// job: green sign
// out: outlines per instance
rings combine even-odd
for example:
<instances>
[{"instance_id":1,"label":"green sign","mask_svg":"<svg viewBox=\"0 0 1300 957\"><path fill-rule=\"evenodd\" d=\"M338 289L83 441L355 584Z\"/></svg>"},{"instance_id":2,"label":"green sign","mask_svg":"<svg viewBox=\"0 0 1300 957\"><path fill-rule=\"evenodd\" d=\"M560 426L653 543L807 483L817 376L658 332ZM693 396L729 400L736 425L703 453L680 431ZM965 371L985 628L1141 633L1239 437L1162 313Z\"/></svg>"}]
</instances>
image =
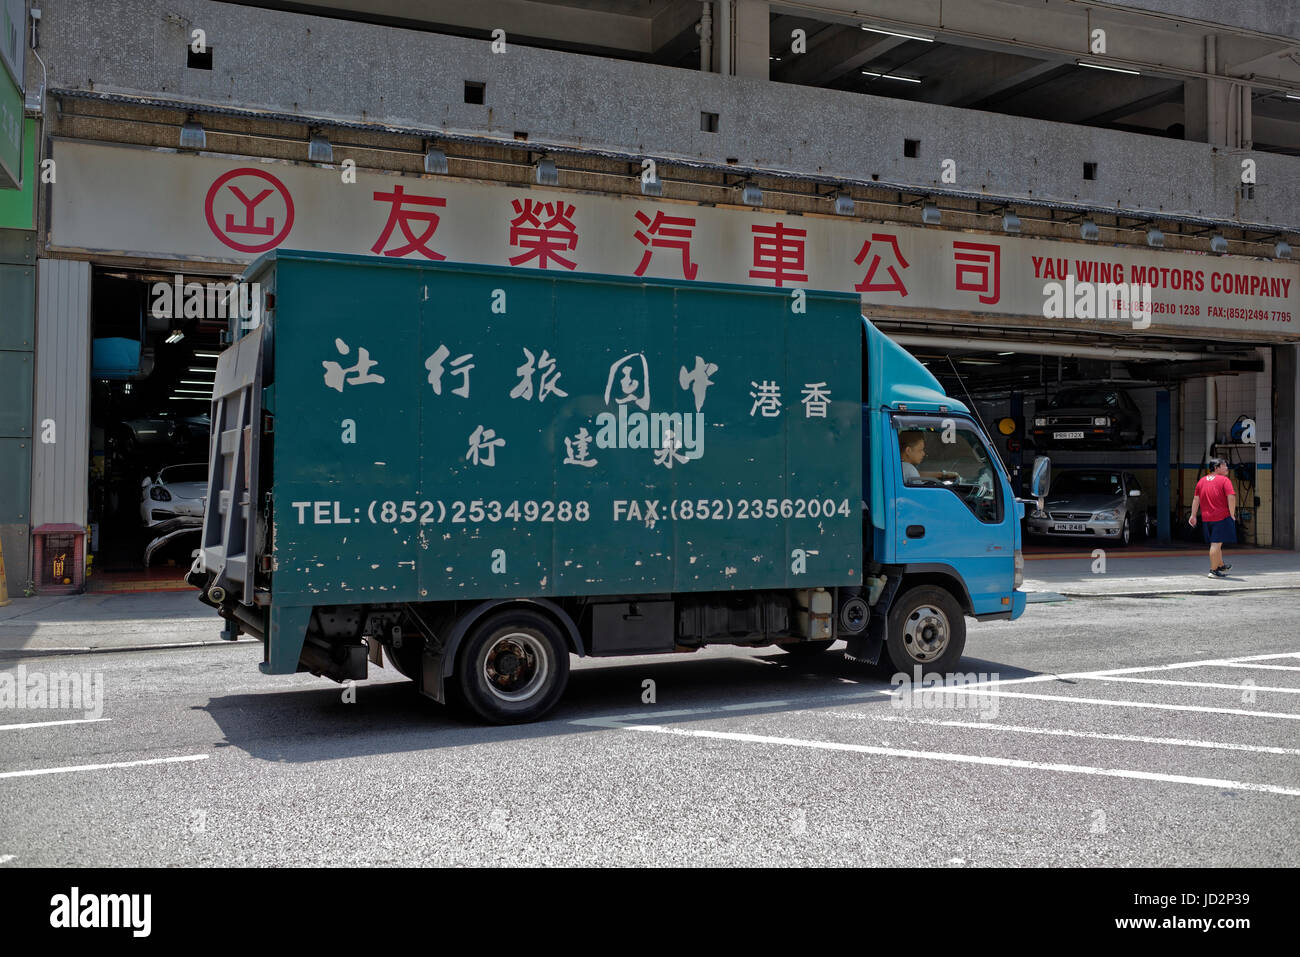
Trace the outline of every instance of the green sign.
<instances>
[{"instance_id":1,"label":"green sign","mask_svg":"<svg viewBox=\"0 0 1300 957\"><path fill-rule=\"evenodd\" d=\"M789 291L486 267L400 262L379 258L279 252L272 273L252 277L274 285L274 504L276 601L317 603L656 593L852 584L861 582L861 319L857 297L811 291L795 301Z\"/></svg>"},{"instance_id":2,"label":"green sign","mask_svg":"<svg viewBox=\"0 0 1300 957\"><path fill-rule=\"evenodd\" d=\"M37 131L36 120L28 118L24 123L23 144L23 169L28 171L21 189L0 189L0 229L35 229L35 196L37 179L35 156L37 139Z\"/></svg>"},{"instance_id":3,"label":"green sign","mask_svg":"<svg viewBox=\"0 0 1300 957\"><path fill-rule=\"evenodd\" d=\"M21 186L22 178L21 161L23 121L23 94L6 69L0 68L0 189L16 189Z\"/></svg>"}]
</instances>

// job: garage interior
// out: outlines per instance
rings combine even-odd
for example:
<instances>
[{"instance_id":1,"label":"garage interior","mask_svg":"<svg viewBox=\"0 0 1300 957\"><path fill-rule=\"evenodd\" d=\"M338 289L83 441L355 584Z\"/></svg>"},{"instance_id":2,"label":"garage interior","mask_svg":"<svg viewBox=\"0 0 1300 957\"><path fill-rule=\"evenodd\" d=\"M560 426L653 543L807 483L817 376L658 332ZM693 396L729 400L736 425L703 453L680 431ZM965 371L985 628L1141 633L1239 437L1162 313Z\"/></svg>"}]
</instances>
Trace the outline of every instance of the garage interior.
<instances>
[{"instance_id":1,"label":"garage interior","mask_svg":"<svg viewBox=\"0 0 1300 957\"><path fill-rule=\"evenodd\" d=\"M1035 455L1049 455L1055 478L1066 470L1092 468L1132 472L1144 488L1152 507L1152 537L1147 543L1134 533L1134 544L1203 549L1200 532L1187 526L1193 490L1207 457L1226 457L1239 502L1239 542L1244 545L1272 545L1271 431L1272 391L1271 348L1215 339L1126 334L1122 336L1054 330L1000 328L996 330L953 324L877 319L876 324L903 345L937 377L947 393L974 406L1021 495L1025 494ZM1140 412L1142 435L1139 443L1085 449L1071 440L1049 440L1038 448L1029 432L1055 394L1074 387L1126 391ZM1078 537L1052 536L1026 539L1026 552L1087 553L1103 541ZM1160 461L1168 462L1168 508L1162 528L1158 505ZM1232 441L1234 425L1239 433L1246 418L1255 422L1258 441ZM1158 429L1158 395L1167 394L1168 430ZM998 431L1001 419L1013 419L1014 429L1009 435Z\"/></svg>"},{"instance_id":2,"label":"garage interior","mask_svg":"<svg viewBox=\"0 0 1300 957\"><path fill-rule=\"evenodd\" d=\"M197 533L176 535L146 555L147 547L178 524L163 522L147 526L141 500L150 493L142 484L165 468L206 462L208 456L209 412L214 375L225 319L170 317L170 302L155 295L157 282L171 286L175 276L95 266L91 285L92 360L90 397L91 437L89 477L89 551L93 557L87 585L90 590L121 590L140 583L180 581L197 541ZM161 498L168 493L155 492L155 507Z\"/></svg>"}]
</instances>

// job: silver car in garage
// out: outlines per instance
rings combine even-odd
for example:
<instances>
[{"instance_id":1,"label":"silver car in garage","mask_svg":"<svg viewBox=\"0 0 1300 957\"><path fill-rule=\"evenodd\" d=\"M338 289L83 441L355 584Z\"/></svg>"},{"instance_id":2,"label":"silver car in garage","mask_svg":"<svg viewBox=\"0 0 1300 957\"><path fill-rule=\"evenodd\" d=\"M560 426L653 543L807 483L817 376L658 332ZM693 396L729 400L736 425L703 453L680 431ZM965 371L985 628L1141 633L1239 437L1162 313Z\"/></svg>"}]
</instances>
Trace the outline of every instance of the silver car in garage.
<instances>
[{"instance_id":1,"label":"silver car in garage","mask_svg":"<svg viewBox=\"0 0 1300 957\"><path fill-rule=\"evenodd\" d=\"M1026 529L1029 534L1044 537L1085 539L1127 547L1134 537L1149 537L1152 532L1151 506L1145 491L1132 472L1108 469L1076 469L1062 471L1055 475L1043 511L1034 506L1026 506Z\"/></svg>"}]
</instances>

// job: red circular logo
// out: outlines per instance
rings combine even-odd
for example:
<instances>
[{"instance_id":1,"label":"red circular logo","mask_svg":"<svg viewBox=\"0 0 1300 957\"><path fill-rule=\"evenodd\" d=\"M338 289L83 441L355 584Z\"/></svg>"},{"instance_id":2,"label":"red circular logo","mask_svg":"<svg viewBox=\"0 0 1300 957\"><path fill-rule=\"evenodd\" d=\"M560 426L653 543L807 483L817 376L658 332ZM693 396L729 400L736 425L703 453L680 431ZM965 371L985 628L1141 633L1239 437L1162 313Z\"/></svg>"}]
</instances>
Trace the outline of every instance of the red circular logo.
<instances>
[{"instance_id":1,"label":"red circular logo","mask_svg":"<svg viewBox=\"0 0 1300 957\"><path fill-rule=\"evenodd\" d=\"M235 250L247 253L260 253L276 247L287 237L294 223L294 205L289 191L280 180L264 170L246 167L228 171L216 179L208 190L205 201L205 215L210 229L222 243ZM260 184L230 182L240 177L254 177L272 185L269 189ZM224 227L218 224L215 206L219 197L222 201L224 211ZM283 210L271 196L278 192L283 204ZM277 218L282 218L282 225L276 230ZM227 187L226 195L221 194L222 187Z\"/></svg>"}]
</instances>

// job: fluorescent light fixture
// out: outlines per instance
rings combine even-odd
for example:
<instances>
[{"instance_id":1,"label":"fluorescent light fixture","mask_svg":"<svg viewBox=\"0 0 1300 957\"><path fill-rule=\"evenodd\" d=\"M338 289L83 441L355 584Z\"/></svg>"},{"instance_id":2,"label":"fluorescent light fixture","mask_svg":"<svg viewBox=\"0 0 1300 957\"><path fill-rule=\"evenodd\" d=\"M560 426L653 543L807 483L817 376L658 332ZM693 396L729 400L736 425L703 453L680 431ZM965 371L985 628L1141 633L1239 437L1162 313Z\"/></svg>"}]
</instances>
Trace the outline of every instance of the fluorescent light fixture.
<instances>
[{"instance_id":1,"label":"fluorescent light fixture","mask_svg":"<svg viewBox=\"0 0 1300 957\"><path fill-rule=\"evenodd\" d=\"M957 361L963 364L981 365L986 366L999 364L996 360L973 358L961 358Z\"/></svg>"},{"instance_id":2,"label":"fluorescent light fixture","mask_svg":"<svg viewBox=\"0 0 1300 957\"><path fill-rule=\"evenodd\" d=\"M925 202L922 207L922 220L924 224L938 225L941 221L941 212L934 202Z\"/></svg>"},{"instance_id":3,"label":"fluorescent light fixture","mask_svg":"<svg viewBox=\"0 0 1300 957\"><path fill-rule=\"evenodd\" d=\"M1146 239L1148 246L1155 248L1162 248L1164 245L1164 233L1156 227L1152 227L1147 230Z\"/></svg>"},{"instance_id":4,"label":"fluorescent light fixture","mask_svg":"<svg viewBox=\"0 0 1300 957\"><path fill-rule=\"evenodd\" d=\"M1018 234L1021 230L1021 222L1016 214L1012 211L1009 211L1004 214L1002 221L1002 227L1004 231L1010 234Z\"/></svg>"},{"instance_id":5,"label":"fluorescent light fixture","mask_svg":"<svg viewBox=\"0 0 1300 957\"><path fill-rule=\"evenodd\" d=\"M211 399L203 396L187 395L182 396L178 395L169 396L169 400L174 401L194 400L207 402Z\"/></svg>"},{"instance_id":6,"label":"fluorescent light fixture","mask_svg":"<svg viewBox=\"0 0 1300 957\"><path fill-rule=\"evenodd\" d=\"M203 351L203 352L196 351L194 354L195 357L208 358L219 358L220 353Z\"/></svg>"},{"instance_id":7,"label":"fluorescent light fixture","mask_svg":"<svg viewBox=\"0 0 1300 957\"><path fill-rule=\"evenodd\" d=\"M862 75L878 79L883 79L918 84L922 82L922 78L891 74L885 74L863 70Z\"/></svg>"},{"instance_id":8,"label":"fluorescent light fixture","mask_svg":"<svg viewBox=\"0 0 1300 957\"><path fill-rule=\"evenodd\" d=\"M837 215L852 216L855 212L855 201L849 192L840 192L835 195L835 211Z\"/></svg>"},{"instance_id":9,"label":"fluorescent light fixture","mask_svg":"<svg viewBox=\"0 0 1300 957\"><path fill-rule=\"evenodd\" d=\"M444 175L448 173L448 161L445 152L431 146L426 151L424 162L424 168L427 173Z\"/></svg>"},{"instance_id":10,"label":"fluorescent light fixture","mask_svg":"<svg viewBox=\"0 0 1300 957\"><path fill-rule=\"evenodd\" d=\"M202 125L192 120L188 120L181 126L179 144L182 149L203 149L206 145L206 134Z\"/></svg>"},{"instance_id":11,"label":"fluorescent light fixture","mask_svg":"<svg viewBox=\"0 0 1300 957\"><path fill-rule=\"evenodd\" d=\"M1076 62L1078 66L1087 68L1133 75L1141 75L1140 71L1132 69L1118 67L1094 63L1080 60Z\"/></svg>"},{"instance_id":12,"label":"fluorescent light fixture","mask_svg":"<svg viewBox=\"0 0 1300 957\"><path fill-rule=\"evenodd\" d=\"M1284 240L1278 242L1275 248L1275 257L1282 259L1290 259L1292 255L1292 251L1290 245Z\"/></svg>"},{"instance_id":13,"label":"fluorescent light fixture","mask_svg":"<svg viewBox=\"0 0 1300 957\"><path fill-rule=\"evenodd\" d=\"M175 390L176 394L191 395L204 395L211 396L211 390L187 389L178 388Z\"/></svg>"},{"instance_id":14,"label":"fluorescent light fixture","mask_svg":"<svg viewBox=\"0 0 1300 957\"><path fill-rule=\"evenodd\" d=\"M924 42L934 42L934 37L891 30L861 24L859 28L864 31Z\"/></svg>"},{"instance_id":15,"label":"fluorescent light fixture","mask_svg":"<svg viewBox=\"0 0 1300 957\"><path fill-rule=\"evenodd\" d=\"M757 207L762 205L763 197L761 189L753 184L747 184L743 186L742 195L742 200L745 204Z\"/></svg>"},{"instance_id":16,"label":"fluorescent light fixture","mask_svg":"<svg viewBox=\"0 0 1300 957\"><path fill-rule=\"evenodd\" d=\"M179 384L213 386L214 382L207 380L179 380Z\"/></svg>"},{"instance_id":17,"label":"fluorescent light fixture","mask_svg":"<svg viewBox=\"0 0 1300 957\"><path fill-rule=\"evenodd\" d=\"M1300 94L1291 94L1287 93L1289 94L1285 94L1285 98L1293 100L1300 100Z\"/></svg>"},{"instance_id":18,"label":"fluorescent light fixture","mask_svg":"<svg viewBox=\"0 0 1300 957\"><path fill-rule=\"evenodd\" d=\"M1010 356L1016 354L1013 352L1000 352L996 354L999 356Z\"/></svg>"},{"instance_id":19,"label":"fluorescent light fixture","mask_svg":"<svg viewBox=\"0 0 1300 957\"><path fill-rule=\"evenodd\" d=\"M215 374L215 369L208 367L188 367L188 371L191 373L198 373Z\"/></svg>"},{"instance_id":20,"label":"fluorescent light fixture","mask_svg":"<svg viewBox=\"0 0 1300 957\"><path fill-rule=\"evenodd\" d=\"M1080 234L1082 239L1087 240L1097 240L1099 237L1099 228L1095 222L1089 219L1085 219L1080 225Z\"/></svg>"},{"instance_id":21,"label":"fluorescent light fixture","mask_svg":"<svg viewBox=\"0 0 1300 957\"><path fill-rule=\"evenodd\" d=\"M184 338L183 332L176 330L171 333L165 340L165 344L173 344L180 341Z\"/></svg>"},{"instance_id":22,"label":"fluorescent light fixture","mask_svg":"<svg viewBox=\"0 0 1300 957\"><path fill-rule=\"evenodd\" d=\"M554 161L548 158L541 158L536 164L536 181L539 185L552 186L558 185L558 170Z\"/></svg>"},{"instance_id":23,"label":"fluorescent light fixture","mask_svg":"<svg viewBox=\"0 0 1300 957\"><path fill-rule=\"evenodd\" d=\"M1212 252L1219 253L1226 253L1228 249L1228 243L1225 237L1220 234L1216 233L1211 236L1211 240L1210 244Z\"/></svg>"}]
</instances>

